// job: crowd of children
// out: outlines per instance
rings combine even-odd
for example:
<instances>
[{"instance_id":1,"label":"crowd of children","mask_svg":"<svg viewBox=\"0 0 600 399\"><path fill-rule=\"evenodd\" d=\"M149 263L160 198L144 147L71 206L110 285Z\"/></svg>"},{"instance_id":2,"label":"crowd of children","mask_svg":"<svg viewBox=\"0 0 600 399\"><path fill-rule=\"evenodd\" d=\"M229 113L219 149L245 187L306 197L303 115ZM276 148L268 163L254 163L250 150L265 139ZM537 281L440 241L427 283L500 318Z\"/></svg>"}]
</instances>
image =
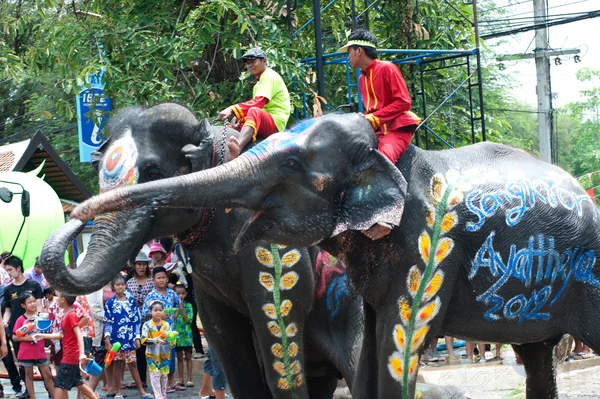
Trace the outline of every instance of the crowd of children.
<instances>
[{"instance_id":1,"label":"crowd of children","mask_svg":"<svg viewBox=\"0 0 600 399\"><path fill-rule=\"evenodd\" d=\"M12 341L26 387L21 397L35 398L34 381L34 366L39 370L50 398L68 398L68 392L75 387L79 398L97 399L101 397L95 391L103 380L107 398L124 399L123 375L127 365L140 398L165 399L170 392L185 390L194 387L193 376L192 349L195 345L193 335L196 313L188 298L188 287L180 283L169 286L169 271L157 263L150 266L150 260L143 252L136 259L136 268L141 272L127 279L122 273L100 291L84 296L71 296L56 292L49 287L18 290L11 286L16 282L25 286L32 280L22 279L23 266L17 262L13 273L10 263L6 265L13 282L9 285L18 295L11 294L8 309L12 309L12 314L5 314L5 326L11 320L6 333L0 327L0 352L5 357L6 344ZM143 375L138 371L136 354L140 353L141 348L153 393L146 392L146 367L143 368ZM90 376L82 370L91 362L95 362L102 373ZM48 329L39 329L39 319L47 319ZM56 367L56 379L52 379L51 364ZM50 349L50 360L45 352ZM214 396L211 387L208 396ZM179 378L175 382L176 371Z\"/></svg>"}]
</instances>

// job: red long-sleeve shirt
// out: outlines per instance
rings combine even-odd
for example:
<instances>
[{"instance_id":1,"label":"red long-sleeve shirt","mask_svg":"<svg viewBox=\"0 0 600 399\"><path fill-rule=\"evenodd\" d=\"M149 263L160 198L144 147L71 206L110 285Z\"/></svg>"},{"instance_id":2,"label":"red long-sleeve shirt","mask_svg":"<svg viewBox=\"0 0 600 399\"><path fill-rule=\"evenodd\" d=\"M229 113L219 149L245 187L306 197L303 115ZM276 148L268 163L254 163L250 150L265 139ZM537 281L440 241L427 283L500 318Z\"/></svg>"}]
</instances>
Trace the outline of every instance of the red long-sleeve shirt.
<instances>
[{"instance_id":1,"label":"red long-sleeve shirt","mask_svg":"<svg viewBox=\"0 0 600 399\"><path fill-rule=\"evenodd\" d=\"M404 80L398 67L390 62L375 60L361 72L359 79L359 85L366 117L371 123L376 132L384 135L391 131L395 131L405 126L418 124L420 120L414 113L410 112L411 106L411 100Z\"/></svg>"}]
</instances>

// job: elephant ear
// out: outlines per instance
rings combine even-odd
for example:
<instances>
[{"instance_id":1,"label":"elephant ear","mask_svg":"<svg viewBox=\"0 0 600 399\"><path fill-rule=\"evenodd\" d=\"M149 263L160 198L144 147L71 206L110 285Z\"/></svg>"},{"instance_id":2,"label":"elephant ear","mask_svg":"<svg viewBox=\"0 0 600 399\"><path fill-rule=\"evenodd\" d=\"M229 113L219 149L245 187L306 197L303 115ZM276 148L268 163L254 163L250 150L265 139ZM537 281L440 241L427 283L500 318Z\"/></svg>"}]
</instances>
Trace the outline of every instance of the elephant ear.
<instances>
[{"instance_id":1,"label":"elephant ear","mask_svg":"<svg viewBox=\"0 0 600 399\"><path fill-rule=\"evenodd\" d=\"M212 154L213 148L213 136L211 127L208 121L205 119L200 121L197 127L195 128L194 141L199 142L198 146L194 143L187 144L183 146L181 151L191 164L191 171L195 172L206 169L211 167Z\"/></svg>"},{"instance_id":2,"label":"elephant ear","mask_svg":"<svg viewBox=\"0 0 600 399\"><path fill-rule=\"evenodd\" d=\"M371 149L371 154L361 165L357 178L346 187L339 199L336 226L331 236L335 236L347 230L366 230L378 222L383 222L395 226L399 226L402 217L407 189L407 182L396 166L391 163L387 158L378 151Z\"/></svg>"},{"instance_id":3,"label":"elephant ear","mask_svg":"<svg viewBox=\"0 0 600 399\"><path fill-rule=\"evenodd\" d=\"M110 136L98 149L98 150L92 152L90 157L92 166L98 174L99 171L100 163L101 162L104 155L104 154L109 147L113 140L113 136Z\"/></svg>"}]
</instances>

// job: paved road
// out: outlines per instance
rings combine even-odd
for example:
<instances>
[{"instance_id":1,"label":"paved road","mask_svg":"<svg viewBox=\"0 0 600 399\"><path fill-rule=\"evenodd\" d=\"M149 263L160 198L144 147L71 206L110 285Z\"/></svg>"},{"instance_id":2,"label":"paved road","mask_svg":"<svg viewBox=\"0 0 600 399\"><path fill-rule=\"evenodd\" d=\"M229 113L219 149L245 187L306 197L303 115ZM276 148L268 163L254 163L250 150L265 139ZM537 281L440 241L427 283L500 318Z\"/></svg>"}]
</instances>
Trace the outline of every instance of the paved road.
<instances>
[{"instance_id":1,"label":"paved road","mask_svg":"<svg viewBox=\"0 0 600 399\"><path fill-rule=\"evenodd\" d=\"M560 373L558 380L559 384L560 399L600 399L600 380L598 376L600 373L600 366L595 366L580 370ZM199 370L198 373L194 372L194 378L195 388L189 388L185 391L169 394L169 399L198 398L198 392L201 382L201 373ZM511 392L491 392L484 394L483 398L521 399L525 399L524 389L518 389ZM37 398L46 399L47 395L41 382L35 382ZM14 397L8 380L1 380L5 388L6 397ZM138 399L137 390L126 390L124 391L129 399ZM75 392L71 392L68 398L73 399L77 398ZM98 390L102 398L105 396L103 391ZM195 361L194 366L199 368L200 363ZM339 398L346 398L349 396L344 395Z\"/></svg>"}]
</instances>

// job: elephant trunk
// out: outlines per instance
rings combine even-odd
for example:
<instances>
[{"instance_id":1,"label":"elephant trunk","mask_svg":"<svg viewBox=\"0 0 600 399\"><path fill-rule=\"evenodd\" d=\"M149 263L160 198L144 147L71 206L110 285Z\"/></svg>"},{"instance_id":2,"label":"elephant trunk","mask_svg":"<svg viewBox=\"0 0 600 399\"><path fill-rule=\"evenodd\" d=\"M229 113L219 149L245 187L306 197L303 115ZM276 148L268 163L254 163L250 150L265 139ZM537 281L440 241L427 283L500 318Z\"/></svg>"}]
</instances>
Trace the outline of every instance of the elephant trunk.
<instances>
[{"instance_id":1,"label":"elephant trunk","mask_svg":"<svg viewBox=\"0 0 600 399\"><path fill-rule=\"evenodd\" d=\"M244 207L255 209L260 202L264 188L262 183L263 179L261 171L266 165L259 165L258 159L242 156L232 161L214 168L186 175L116 189L94 197L81 204L71 213L71 217L84 221L90 220L98 215L108 212L114 212L144 207L155 208L181 208L196 209L213 206Z\"/></svg>"},{"instance_id":2,"label":"elephant trunk","mask_svg":"<svg viewBox=\"0 0 600 399\"><path fill-rule=\"evenodd\" d=\"M65 267L64 256L68 243L84 228L85 223L76 219L71 219L63 226L55 231L46 241L42 250L41 259L41 265L45 276L53 288L66 294L77 295L85 294L96 291L112 280L120 270L124 269L128 260L143 246L143 236L140 232L149 226L149 218L144 216L141 211L134 212L105 214L96 218L89 247L87 248L84 262L75 270Z\"/></svg>"}]
</instances>

